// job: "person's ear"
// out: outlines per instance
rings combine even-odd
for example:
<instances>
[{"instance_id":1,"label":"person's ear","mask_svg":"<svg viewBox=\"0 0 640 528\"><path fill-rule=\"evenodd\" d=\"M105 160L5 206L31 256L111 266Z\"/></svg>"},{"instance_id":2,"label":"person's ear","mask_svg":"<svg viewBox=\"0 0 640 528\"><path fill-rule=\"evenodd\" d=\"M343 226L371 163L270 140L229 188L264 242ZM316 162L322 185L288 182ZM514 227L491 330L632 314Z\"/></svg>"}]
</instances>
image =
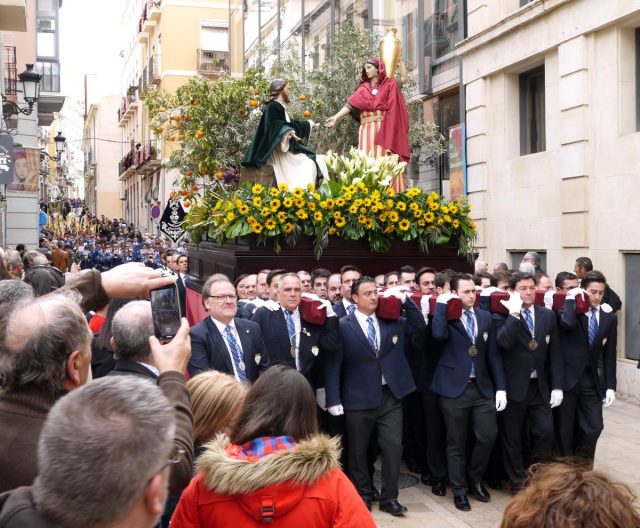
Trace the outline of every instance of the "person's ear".
<instances>
[{"instance_id":1,"label":"person's ear","mask_svg":"<svg viewBox=\"0 0 640 528\"><path fill-rule=\"evenodd\" d=\"M163 470L152 477L148 483L142 498L146 509L148 512L150 517L156 518L162 514L164 510L164 506L167 495L166 491L167 487L167 477L163 474L167 472Z\"/></svg>"},{"instance_id":2,"label":"person's ear","mask_svg":"<svg viewBox=\"0 0 640 528\"><path fill-rule=\"evenodd\" d=\"M82 384L81 377L82 365L81 350L76 350L71 353L66 362L65 369L66 376L63 382L64 388L68 391L78 387Z\"/></svg>"},{"instance_id":3,"label":"person's ear","mask_svg":"<svg viewBox=\"0 0 640 528\"><path fill-rule=\"evenodd\" d=\"M110 347L113 352L115 352L116 348L116 343L114 338L113 335L110 339L109 344Z\"/></svg>"}]
</instances>

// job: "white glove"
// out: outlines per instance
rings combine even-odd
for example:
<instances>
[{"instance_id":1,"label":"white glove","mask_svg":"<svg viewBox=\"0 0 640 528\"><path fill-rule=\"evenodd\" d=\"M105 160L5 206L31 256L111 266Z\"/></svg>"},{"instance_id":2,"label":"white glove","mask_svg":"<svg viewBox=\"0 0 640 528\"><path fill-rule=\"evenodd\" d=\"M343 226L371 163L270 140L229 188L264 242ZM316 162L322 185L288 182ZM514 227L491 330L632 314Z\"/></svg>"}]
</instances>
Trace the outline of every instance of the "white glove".
<instances>
[{"instance_id":1,"label":"white glove","mask_svg":"<svg viewBox=\"0 0 640 528\"><path fill-rule=\"evenodd\" d=\"M342 405L334 405L336 406L332 406L328 407L327 411L333 416L339 416L344 414L344 410Z\"/></svg>"},{"instance_id":2,"label":"white glove","mask_svg":"<svg viewBox=\"0 0 640 528\"><path fill-rule=\"evenodd\" d=\"M420 307L422 312L425 317L425 318L429 315L430 309L430 302L429 302L432 296L431 294L427 295L423 295L420 302Z\"/></svg>"},{"instance_id":3,"label":"white glove","mask_svg":"<svg viewBox=\"0 0 640 528\"><path fill-rule=\"evenodd\" d=\"M563 400L563 391L559 389L553 389L551 393L550 406L552 408L554 408L560 406Z\"/></svg>"},{"instance_id":4,"label":"white glove","mask_svg":"<svg viewBox=\"0 0 640 528\"><path fill-rule=\"evenodd\" d=\"M326 411L327 410L326 405L326 395L325 388L320 388L316 389L316 402L319 407L324 411Z\"/></svg>"},{"instance_id":5,"label":"white glove","mask_svg":"<svg viewBox=\"0 0 640 528\"><path fill-rule=\"evenodd\" d=\"M500 391L496 391L496 397L495 395L496 403L496 408L497 412L501 412L502 411L506 408L507 404L507 396L506 391L504 391L498 390Z\"/></svg>"},{"instance_id":6,"label":"white glove","mask_svg":"<svg viewBox=\"0 0 640 528\"><path fill-rule=\"evenodd\" d=\"M510 292L509 299L508 301L502 300L499 302L508 310L509 314L519 314L522 308L523 302L518 292Z\"/></svg>"},{"instance_id":7,"label":"white glove","mask_svg":"<svg viewBox=\"0 0 640 528\"><path fill-rule=\"evenodd\" d=\"M312 300L320 301L322 300L318 295L311 293L310 293L305 292L301 294L301 298L302 297Z\"/></svg>"},{"instance_id":8,"label":"white glove","mask_svg":"<svg viewBox=\"0 0 640 528\"><path fill-rule=\"evenodd\" d=\"M264 302L264 306L270 310L272 311L276 311L280 309L281 307L277 302L270 300L268 300Z\"/></svg>"},{"instance_id":9,"label":"white glove","mask_svg":"<svg viewBox=\"0 0 640 528\"><path fill-rule=\"evenodd\" d=\"M456 294L449 292L445 293L443 293L438 296L436 300L437 303L446 304L452 299L460 297Z\"/></svg>"},{"instance_id":10,"label":"white glove","mask_svg":"<svg viewBox=\"0 0 640 528\"><path fill-rule=\"evenodd\" d=\"M392 296L398 298L402 303L410 296L410 290L407 286L401 285L399 286L395 286L388 289L383 292L383 297L388 297Z\"/></svg>"},{"instance_id":11,"label":"white glove","mask_svg":"<svg viewBox=\"0 0 640 528\"><path fill-rule=\"evenodd\" d=\"M490 286L490 287L484 289L480 292L480 296L483 297L489 296L495 292L499 291L503 291L498 288L494 286Z\"/></svg>"},{"instance_id":12,"label":"white glove","mask_svg":"<svg viewBox=\"0 0 640 528\"><path fill-rule=\"evenodd\" d=\"M603 401L603 405L604 407L608 407L614 402L616 398L615 395L615 391L612 389L607 389L606 392L605 398Z\"/></svg>"},{"instance_id":13,"label":"white glove","mask_svg":"<svg viewBox=\"0 0 640 528\"><path fill-rule=\"evenodd\" d=\"M577 287L572 289L567 292L567 298L570 299L575 299L576 296L580 294L584 295L588 295L586 291L579 287Z\"/></svg>"},{"instance_id":14,"label":"white glove","mask_svg":"<svg viewBox=\"0 0 640 528\"><path fill-rule=\"evenodd\" d=\"M608 304L606 303L602 303L600 306L601 310L605 313L609 313L613 312L613 311L612 307Z\"/></svg>"},{"instance_id":15,"label":"white glove","mask_svg":"<svg viewBox=\"0 0 640 528\"><path fill-rule=\"evenodd\" d=\"M554 289L549 291L545 292L544 298L544 302L545 308L550 309L552 309L553 305L553 297L555 293Z\"/></svg>"},{"instance_id":16,"label":"white glove","mask_svg":"<svg viewBox=\"0 0 640 528\"><path fill-rule=\"evenodd\" d=\"M332 307L332 303L328 300L320 298L316 296L317 298L318 299L313 299L319 301L320 303L319 309L326 309L326 313L327 317L334 317L337 315L336 314Z\"/></svg>"}]
</instances>

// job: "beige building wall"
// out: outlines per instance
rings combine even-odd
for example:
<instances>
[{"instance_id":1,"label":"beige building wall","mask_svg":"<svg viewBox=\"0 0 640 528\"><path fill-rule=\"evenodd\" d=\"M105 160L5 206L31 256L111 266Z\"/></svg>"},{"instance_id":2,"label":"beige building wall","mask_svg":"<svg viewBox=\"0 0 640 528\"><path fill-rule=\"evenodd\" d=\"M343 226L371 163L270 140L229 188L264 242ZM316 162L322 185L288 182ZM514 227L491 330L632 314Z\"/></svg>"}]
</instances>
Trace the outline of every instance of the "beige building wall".
<instances>
[{"instance_id":1,"label":"beige building wall","mask_svg":"<svg viewBox=\"0 0 640 528\"><path fill-rule=\"evenodd\" d=\"M606 2L599 0L535 0L520 9L516 0L468 0L468 38L460 44L466 97L468 188L478 226L480 261L510 261L509 252L531 249L546 251L547 271L553 278L560 271L573 271L575 258L588 255L625 303L625 253L640 252L640 233L634 228L640 220L637 198L640 194L640 134L636 130L636 59L635 28L640 26L640 1ZM520 74L537 66L544 66L546 150L530 155L520 155ZM619 392L639 397L640 381L634 362L623 359L637 343L625 343L625 310L636 309L628 304L619 317Z\"/></svg>"},{"instance_id":2,"label":"beige building wall","mask_svg":"<svg viewBox=\"0 0 640 528\"><path fill-rule=\"evenodd\" d=\"M108 218L119 218L123 216L122 205L120 198L120 183L118 177L118 162L120 154L120 133L114 118L121 99L118 95L103 97L89 107L86 123L95 122L95 130L90 126L85 126L85 137L88 141L94 133L97 140L87 142L95 147L95 175L94 179L96 203L95 210L97 216L103 215Z\"/></svg>"}]
</instances>

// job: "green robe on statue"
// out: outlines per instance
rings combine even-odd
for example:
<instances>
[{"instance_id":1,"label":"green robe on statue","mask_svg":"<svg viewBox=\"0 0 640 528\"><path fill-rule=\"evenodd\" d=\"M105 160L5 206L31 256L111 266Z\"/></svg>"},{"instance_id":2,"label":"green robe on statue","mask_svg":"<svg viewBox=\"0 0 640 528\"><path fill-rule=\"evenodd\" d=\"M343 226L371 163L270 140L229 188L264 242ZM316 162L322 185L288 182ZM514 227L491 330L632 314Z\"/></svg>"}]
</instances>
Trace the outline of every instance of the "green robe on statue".
<instances>
[{"instance_id":1,"label":"green robe on statue","mask_svg":"<svg viewBox=\"0 0 640 528\"><path fill-rule=\"evenodd\" d=\"M292 132L304 141L308 140L311 130L311 124L307 121L298 121L290 120L285 108L279 101L269 101L265 107L256 133L242 161L242 166L260 168L267 164L272 165L278 184L285 183L291 187L305 187L310 183L315 185L318 168L316 164L316 154L300 142L290 137Z\"/></svg>"}]
</instances>

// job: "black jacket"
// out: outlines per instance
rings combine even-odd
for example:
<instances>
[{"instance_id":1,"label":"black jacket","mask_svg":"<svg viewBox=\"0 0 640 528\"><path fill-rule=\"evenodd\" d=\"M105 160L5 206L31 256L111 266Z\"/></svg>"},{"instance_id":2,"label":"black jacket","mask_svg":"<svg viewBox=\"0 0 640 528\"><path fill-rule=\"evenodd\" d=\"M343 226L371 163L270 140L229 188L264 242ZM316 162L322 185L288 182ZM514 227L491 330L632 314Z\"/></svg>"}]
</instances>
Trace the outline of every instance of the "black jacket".
<instances>
[{"instance_id":1,"label":"black jacket","mask_svg":"<svg viewBox=\"0 0 640 528\"><path fill-rule=\"evenodd\" d=\"M54 528L55 525L44 518L36 509L31 487L21 487L0 495L0 528Z\"/></svg>"}]
</instances>

